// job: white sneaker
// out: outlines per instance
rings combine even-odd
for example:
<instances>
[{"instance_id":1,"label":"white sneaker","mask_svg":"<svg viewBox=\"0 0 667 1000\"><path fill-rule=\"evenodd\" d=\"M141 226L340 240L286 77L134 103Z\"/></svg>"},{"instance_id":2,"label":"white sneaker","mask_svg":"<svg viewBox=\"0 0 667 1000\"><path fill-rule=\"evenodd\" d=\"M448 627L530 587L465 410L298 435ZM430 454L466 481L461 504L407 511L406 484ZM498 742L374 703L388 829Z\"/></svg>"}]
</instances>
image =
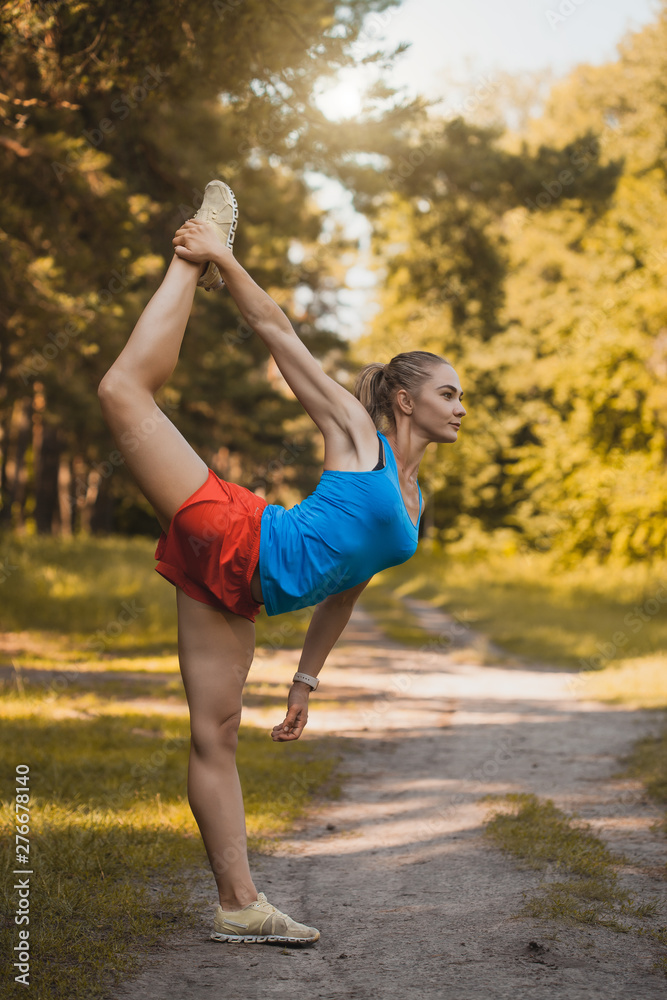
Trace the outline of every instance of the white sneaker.
<instances>
[{"instance_id":1,"label":"white sneaker","mask_svg":"<svg viewBox=\"0 0 667 1000\"><path fill-rule=\"evenodd\" d=\"M238 205L234 194L229 186L220 180L212 180L206 186L202 203L194 218L201 219L214 226L221 241L225 246L231 249L234 241L238 217ZM224 282L217 267L213 262L209 262L207 267L196 283L207 291L218 290L224 287Z\"/></svg>"},{"instance_id":2,"label":"white sneaker","mask_svg":"<svg viewBox=\"0 0 667 1000\"><path fill-rule=\"evenodd\" d=\"M213 940L227 942L252 942L256 943L277 942L293 944L310 944L318 940L320 936L319 930L297 922L268 902L264 893L259 891L257 900L236 911L227 911L218 906L214 919L214 929L210 936Z\"/></svg>"}]
</instances>

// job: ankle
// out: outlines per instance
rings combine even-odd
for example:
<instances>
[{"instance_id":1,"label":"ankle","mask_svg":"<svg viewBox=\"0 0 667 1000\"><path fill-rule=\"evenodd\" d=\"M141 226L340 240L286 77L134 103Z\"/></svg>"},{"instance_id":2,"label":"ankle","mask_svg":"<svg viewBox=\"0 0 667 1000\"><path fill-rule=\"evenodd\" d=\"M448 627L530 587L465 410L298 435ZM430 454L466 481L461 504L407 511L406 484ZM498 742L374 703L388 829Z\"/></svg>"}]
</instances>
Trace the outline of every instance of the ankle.
<instances>
[{"instance_id":1,"label":"ankle","mask_svg":"<svg viewBox=\"0 0 667 1000\"><path fill-rule=\"evenodd\" d=\"M230 897L220 898L220 905L223 910L232 911L240 910L241 909L248 904L257 900L258 896L256 891L254 895L248 894L244 894L234 897Z\"/></svg>"}]
</instances>

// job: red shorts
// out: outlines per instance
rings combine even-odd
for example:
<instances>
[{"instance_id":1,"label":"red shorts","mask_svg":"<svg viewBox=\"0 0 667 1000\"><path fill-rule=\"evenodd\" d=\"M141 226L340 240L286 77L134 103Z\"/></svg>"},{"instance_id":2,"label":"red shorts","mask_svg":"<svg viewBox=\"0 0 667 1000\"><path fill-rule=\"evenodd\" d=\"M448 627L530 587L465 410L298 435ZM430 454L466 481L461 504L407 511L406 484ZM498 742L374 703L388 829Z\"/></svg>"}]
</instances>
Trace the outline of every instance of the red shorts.
<instances>
[{"instance_id":1,"label":"red shorts","mask_svg":"<svg viewBox=\"0 0 667 1000\"><path fill-rule=\"evenodd\" d=\"M262 606L252 598L251 581L259 556L261 515L267 502L247 489L221 479L210 468L207 480L175 512L167 533L162 531L155 550L156 571L194 599L217 608L222 608L254 621Z\"/></svg>"}]
</instances>

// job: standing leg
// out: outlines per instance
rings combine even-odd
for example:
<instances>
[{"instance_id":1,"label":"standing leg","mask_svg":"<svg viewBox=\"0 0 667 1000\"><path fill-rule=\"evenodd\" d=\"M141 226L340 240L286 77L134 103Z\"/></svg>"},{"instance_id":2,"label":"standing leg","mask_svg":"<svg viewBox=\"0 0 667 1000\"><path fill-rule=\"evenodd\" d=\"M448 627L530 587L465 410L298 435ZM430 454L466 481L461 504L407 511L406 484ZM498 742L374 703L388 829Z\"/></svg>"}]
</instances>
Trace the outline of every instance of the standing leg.
<instances>
[{"instance_id":1,"label":"standing leg","mask_svg":"<svg viewBox=\"0 0 667 1000\"><path fill-rule=\"evenodd\" d=\"M207 480L208 467L155 402L154 395L170 376L175 368L192 303L201 266L174 256L162 283L143 311L124 349L101 381L98 391L102 412L128 468L142 491L153 507L162 527L167 531L173 512Z\"/></svg>"},{"instance_id":2,"label":"standing leg","mask_svg":"<svg viewBox=\"0 0 667 1000\"><path fill-rule=\"evenodd\" d=\"M222 909L235 910L257 899L258 894L249 869L243 798L235 758L242 707L242 690L254 653L254 624L245 618L215 609L191 598L177 588L179 660L190 713L191 743L188 776L188 799L202 837L218 888Z\"/></svg>"}]
</instances>

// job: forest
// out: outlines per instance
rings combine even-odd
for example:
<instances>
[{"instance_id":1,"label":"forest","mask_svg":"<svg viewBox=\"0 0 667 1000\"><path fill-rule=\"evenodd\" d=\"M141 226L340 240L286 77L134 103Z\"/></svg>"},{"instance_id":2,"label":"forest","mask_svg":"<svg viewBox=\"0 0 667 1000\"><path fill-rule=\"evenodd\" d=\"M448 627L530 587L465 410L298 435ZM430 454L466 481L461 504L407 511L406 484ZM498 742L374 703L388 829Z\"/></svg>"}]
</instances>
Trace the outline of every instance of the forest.
<instances>
[{"instance_id":1,"label":"forest","mask_svg":"<svg viewBox=\"0 0 667 1000\"><path fill-rule=\"evenodd\" d=\"M534 113L509 80L472 81L461 115L441 118L421 99L407 99L390 86L392 61L401 56L375 40L393 0L177 3L17 2L3 4L0 47L0 174L3 192L0 223L0 529L30 534L156 534L155 518L126 471L101 417L95 389L155 288L170 257L173 231L197 210L206 181L219 175L235 189L242 215L234 251L256 280L273 295L327 371L350 388L359 365L417 347L435 351L453 362L464 386L468 412L458 448L442 446L428 453L419 475L428 501L423 530L446 545L481 547L497 538L518 551L551 552L558 561L639 562L662 557L666 527L667 317L663 288L667 255L667 3L650 26L626 37L614 62L582 67L554 84ZM290 507L317 483L321 459L319 437L227 296L198 294L178 368L157 401L215 471ZM336 320L347 272L361 251L312 196L313 175L338 181L371 225L376 312L359 339L350 339ZM354 119L330 121L313 99L319 82L361 62L377 67L377 80Z\"/></svg>"}]
</instances>

